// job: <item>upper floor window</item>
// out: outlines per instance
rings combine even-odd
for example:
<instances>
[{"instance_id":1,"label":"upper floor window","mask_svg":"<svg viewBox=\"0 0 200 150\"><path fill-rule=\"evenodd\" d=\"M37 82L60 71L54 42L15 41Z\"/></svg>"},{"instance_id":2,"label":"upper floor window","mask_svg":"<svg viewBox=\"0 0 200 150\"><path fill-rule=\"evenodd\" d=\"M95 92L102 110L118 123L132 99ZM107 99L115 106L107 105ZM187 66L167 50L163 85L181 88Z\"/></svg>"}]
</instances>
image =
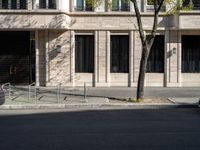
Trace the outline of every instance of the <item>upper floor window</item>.
<instances>
[{"instance_id":1,"label":"upper floor window","mask_svg":"<svg viewBox=\"0 0 200 150\"><path fill-rule=\"evenodd\" d=\"M1 0L0 7L0 9L27 9L27 1L29 0Z\"/></svg>"},{"instance_id":2,"label":"upper floor window","mask_svg":"<svg viewBox=\"0 0 200 150\"><path fill-rule=\"evenodd\" d=\"M130 4L129 0L112 0L112 11L129 11L130 9Z\"/></svg>"},{"instance_id":3,"label":"upper floor window","mask_svg":"<svg viewBox=\"0 0 200 150\"><path fill-rule=\"evenodd\" d=\"M188 6L186 5L192 4L193 8L193 10L200 10L200 0L184 0L183 2L183 6Z\"/></svg>"},{"instance_id":4,"label":"upper floor window","mask_svg":"<svg viewBox=\"0 0 200 150\"><path fill-rule=\"evenodd\" d=\"M154 2L151 0L146 0L146 11L154 11ZM165 4L164 2L162 8L161 6L161 11L165 11L166 9ZM159 4L161 1L161 0L157 0Z\"/></svg>"},{"instance_id":5,"label":"upper floor window","mask_svg":"<svg viewBox=\"0 0 200 150\"><path fill-rule=\"evenodd\" d=\"M79 11L93 11L93 7L90 1L86 0L77 0L76 3L76 10Z\"/></svg>"},{"instance_id":6,"label":"upper floor window","mask_svg":"<svg viewBox=\"0 0 200 150\"><path fill-rule=\"evenodd\" d=\"M39 8L42 9L56 9L56 0L39 0Z\"/></svg>"}]
</instances>

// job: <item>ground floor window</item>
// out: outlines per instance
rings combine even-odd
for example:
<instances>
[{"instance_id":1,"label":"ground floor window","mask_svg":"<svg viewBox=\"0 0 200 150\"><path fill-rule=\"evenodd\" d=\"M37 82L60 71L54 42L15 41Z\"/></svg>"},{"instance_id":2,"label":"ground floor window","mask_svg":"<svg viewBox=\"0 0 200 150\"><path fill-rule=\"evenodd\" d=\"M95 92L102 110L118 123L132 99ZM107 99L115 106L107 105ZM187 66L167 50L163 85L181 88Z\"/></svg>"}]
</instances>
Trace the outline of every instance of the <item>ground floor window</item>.
<instances>
[{"instance_id":1,"label":"ground floor window","mask_svg":"<svg viewBox=\"0 0 200 150\"><path fill-rule=\"evenodd\" d=\"M152 73L164 73L164 36L162 35L157 35L155 38L154 42L151 49L147 64L147 72Z\"/></svg>"},{"instance_id":2,"label":"ground floor window","mask_svg":"<svg viewBox=\"0 0 200 150\"><path fill-rule=\"evenodd\" d=\"M200 36L193 36L183 35L182 38L182 72L185 73L200 73Z\"/></svg>"},{"instance_id":3,"label":"ground floor window","mask_svg":"<svg viewBox=\"0 0 200 150\"><path fill-rule=\"evenodd\" d=\"M4 83L9 82L13 84L29 84L36 81L35 80L35 39L34 30L33 32L27 31L1 31L0 34L0 42L1 46L0 55L0 83Z\"/></svg>"},{"instance_id":4,"label":"ground floor window","mask_svg":"<svg viewBox=\"0 0 200 150\"><path fill-rule=\"evenodd\" d=\"M75 72L80 73L93 73L94 71L94 36L92 35L76 35L75 38Z\"/></svg>"},{"instance_id":5,"label":"ground floor window","mask_svg":"<svg viewBox=\"0 0 200 150\"><path fill-rule=\"evenodd\" d=\"M111 35L111 60L111 73L128 73L129 69L129 36L127 35Z\"/></svg>"},{"instance_id":6,"label":"ground floor window","mask_svg":"<svg viewBox=\"0 0 200 150\"><path fill-rule=\"evenodd\" d=\"M27 9L27 0L1 0L0 3L0 9Z\"/></svg>"}]
</instances>

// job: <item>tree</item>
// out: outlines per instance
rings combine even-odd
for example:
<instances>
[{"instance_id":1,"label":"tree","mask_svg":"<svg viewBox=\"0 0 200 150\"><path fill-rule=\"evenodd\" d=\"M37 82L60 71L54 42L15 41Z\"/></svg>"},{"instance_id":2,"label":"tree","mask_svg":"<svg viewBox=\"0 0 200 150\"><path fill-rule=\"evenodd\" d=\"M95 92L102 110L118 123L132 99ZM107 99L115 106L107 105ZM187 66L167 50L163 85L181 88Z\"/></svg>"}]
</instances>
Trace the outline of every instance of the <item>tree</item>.
<instances>
[{"instance_id":1,"label":"tree","mask_svg":"<svg viewBox=\"0 0 200 150\"><path fill-rule=\"evenodd\" d=\"M153 19L153 23L152 28L148 35L148 37L143 27L141 14L139 10L139 6L137 2L137 0L126 0L127 2L131 1L134 5L135 12L137 20L137 25L141 41L142 45L142 56L141 56L139 72L137 87L137 100L143 99L144 97L144 84L146 71L148 58L155 38L158 26L159 13L161 10L163 6L163 4L167 4L171 6L170 10L166 11L166 15L169 14L178 13L179 10L185 10L185 11L189 10L193 7L192 0L147 0L149 4L153 5L153 13L154 11ZM94 7L98 5L103 1L101 0L85 0L89 3L88 4L95 6ZM112 4L108 4L108 6L112 6Z\"/></svg>"},{"instance_id":2,"label":"tree","mask_svg":"<svg viewBox=\"0 0 200 150\"><path fill-rule=\"evenodd\" d=\"M147 35L145 33L142 22L141 17L141 15L138 6L137 0L129 0L133 2L137 20L138 29L142 45L142 56L141 56L139 72L137 87L137 100L143 99L144 97L144 86L145 76L147 65L148 58L155 38L158 26L158 22L159 14L164 3L172 6L170 10L167 12L165 13L168 14L176 13L180 10L190 10L193 5L191 0L187 1L188 0L148 0L148 3L152 4L154 7L153 12L154 10L153 23L152 29L147 37ZM186 2L185 6L181 5ZM186 3L189 2L188 4Z\"/></svg>"},{"instance_id":3,"label":"tree","mask_svg":"<svg viewBox=\"0 0 200 150\"><path fill-rule=\"evenodd\" d=\"M158 27L158 21L159 13L162 7L165 0L151 0L150 3L152 3L154 7L154 16L153 18L154 20L152 29L149 35L150 36L146 36L143 26L141 18L141 15L138 7L137 0L130 0L133 2L136 15L137 19L138 28L141 41L142 45L142 54L140 62L139 74L138 78L137 89L137 100L143 99L144 97L144 85L146 69L147 67L147 63L151 48L155 38L157 29Z\"/></svg>"}]
</instances>

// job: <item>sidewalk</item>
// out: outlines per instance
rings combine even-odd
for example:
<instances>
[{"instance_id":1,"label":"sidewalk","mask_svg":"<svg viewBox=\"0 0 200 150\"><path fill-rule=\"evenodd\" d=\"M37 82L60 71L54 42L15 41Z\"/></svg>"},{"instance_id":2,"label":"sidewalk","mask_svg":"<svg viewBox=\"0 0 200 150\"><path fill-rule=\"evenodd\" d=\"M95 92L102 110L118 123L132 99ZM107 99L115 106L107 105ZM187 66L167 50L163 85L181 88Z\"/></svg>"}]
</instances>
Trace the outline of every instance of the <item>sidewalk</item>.
<instances>
[{"instance_id":1,"label":"sidewalk","mask_svg":"<svg viewBox=\"0 0 200 150\"><path fill-rule=\"evenodd\" d=\"M60 95L58 99L57 90L55 87L41 87L37 89L37 96L35 99L33 91L30 94L30 98L28 101L28 94L27 87L15 87L16 92L12 94L10 98L6 95L6 101L4 105L0 106L0 109L34 109L57 108L71 108L78 107L76 108L83 107L124 107L147 108L174 107L187 106L196 106L199 99L197 96L200 97L200 93L198 88L146 88L145 96L146 98L143 102L137 103L130 102L126 101L127 98L135 98L136 88L126 88L122 87L110 88L99 88L87 87L87 96L84 100L84 91L82 87L78 88L71 88L63 87ZM194 95L195 97L191 97ZM184 96L186 97L179 97Z\"/></svg>"}]
</instances>

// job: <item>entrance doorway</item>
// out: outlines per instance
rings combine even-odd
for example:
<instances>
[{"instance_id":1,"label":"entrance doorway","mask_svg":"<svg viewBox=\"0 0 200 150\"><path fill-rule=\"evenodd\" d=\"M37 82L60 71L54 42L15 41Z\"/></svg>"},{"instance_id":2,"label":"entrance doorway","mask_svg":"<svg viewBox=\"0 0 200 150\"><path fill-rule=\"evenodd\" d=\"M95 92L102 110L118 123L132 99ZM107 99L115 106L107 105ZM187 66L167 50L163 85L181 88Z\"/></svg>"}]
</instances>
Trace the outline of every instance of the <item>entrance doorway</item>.
<instances>
[{"instance_id":1,"label":"entrance doorway","mask_svg":"<svg viewBox=\"0 0 200 150\"><path fill-rule=\"evenodd\" d=\"M4 83L9 82L13 84L20 85L28 84L35 81L35 44L34 33L29 31L0 31L0 83Z\"/></svg>"}]
</instances>

